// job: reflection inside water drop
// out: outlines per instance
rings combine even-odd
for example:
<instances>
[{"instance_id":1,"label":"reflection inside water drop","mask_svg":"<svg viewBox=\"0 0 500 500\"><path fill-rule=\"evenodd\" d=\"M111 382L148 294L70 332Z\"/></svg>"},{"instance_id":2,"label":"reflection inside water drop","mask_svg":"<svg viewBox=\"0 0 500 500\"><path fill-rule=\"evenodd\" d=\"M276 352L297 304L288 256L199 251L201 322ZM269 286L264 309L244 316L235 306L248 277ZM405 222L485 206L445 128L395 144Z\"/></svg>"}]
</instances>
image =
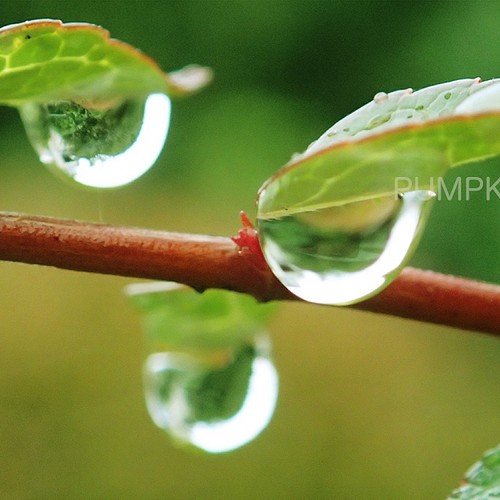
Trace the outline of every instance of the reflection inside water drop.
<instances>
[{"instance_id":1,"label":"reflection inside water drop","mask_svg":"<svg viewBox=\"0 0 500 500\"><path fill-rule=\"evenodd\" d=\"M29 103L19 108L28 135L42 162L54 166L57 170L80 184L98 188L110 188L125 185L135 180L145 173L154 163L162 151L169 127L171 106L169 98L162 94L153 94L146 97L127 100L115 105L91 107L83 104L70 101L64 101L48 103Z\"/></svg>"},{"instance_id":2,"label":"reflection inside water drop","mask_svg":"<svg viewBox=\"0 0 500 500\"><path fill-rule=\"evenodd\" d=\"M344 305L361 301L373 295L389 284L406 262L418 242L422 226L427 217L435 193L428 191L413 191L397 197L390 196L276 218L258 220L262 248L268 264L277 277L292 293L305 300L321 304Z\"/></svg>"},{"instance_id":3,"label":"reflection inside water drop","mask_svg":"<svg viewBox=\"0 0 500 500\"><path fill-rule=\"evenodd\" d=\"M211 353L209 357L187 352L157 352L148 357L144 366L145 397L148 410L155 424L167 432L178 442L191 445L211 453L220 453L236 449L253 440L267 426L273 415L278 395L278 376L270 357L269 339L259 335L252 344L247 343L215 355Z\"/></svg>"}]
</instances>

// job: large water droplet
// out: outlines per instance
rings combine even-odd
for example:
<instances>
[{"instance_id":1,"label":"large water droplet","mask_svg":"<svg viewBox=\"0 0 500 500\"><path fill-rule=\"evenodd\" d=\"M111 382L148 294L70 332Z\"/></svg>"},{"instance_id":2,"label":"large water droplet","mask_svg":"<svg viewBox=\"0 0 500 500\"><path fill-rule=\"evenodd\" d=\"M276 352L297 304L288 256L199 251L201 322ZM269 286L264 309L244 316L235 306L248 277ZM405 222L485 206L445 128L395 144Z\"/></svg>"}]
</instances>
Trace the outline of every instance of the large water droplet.
<instances>
[{"instance_id":1,"label":"large water droplet","mask_svg":"<svg viewBox=\"0 0 500 500\"><path fill-rule=\"evenodd\" d=\"M242 446L254 439L268 424L274 412L278 394L278 376L270 357L269 339L259 335L252 344L248 343L216 353L204 354L189 352L156 352L147 358L144 368L145 397L148 410L155 424L182 444L189 444L211 453L227 452Z\"/></svg>"},{"instance_id":2,"label":"large water droplet","mask_svg":"<svg viewBox=\"0 0 500 500\"><path fill-rule=\"evenodd\" d=\"M406 262L418 242L421 228L427 217L434 194L430 191L413 191L397 197L391 196L326 208L275 218L260 218L258 222L262 248L268 264L277 277L292 293L305 300L321 304L346 305L363 300L375 294L391 282Z\"/></svg>"},{"instance_id":3,"label":"large water droplet","mask_svg":"<svg viewBox=\"0 0 500 500\"><path fill-rule=\"evenodd\" d=\"M80 184L98 188L111 188L128 184L143 175L154 163L161 152L165 142L170 122L170 99L162 94L153 94L146 97L128 100L109 106L91 106L71 101L65 101L46 103L28 103L19 108L29 138L43 163L53 166L58 171Z\"/></svg>"}]
</instances>

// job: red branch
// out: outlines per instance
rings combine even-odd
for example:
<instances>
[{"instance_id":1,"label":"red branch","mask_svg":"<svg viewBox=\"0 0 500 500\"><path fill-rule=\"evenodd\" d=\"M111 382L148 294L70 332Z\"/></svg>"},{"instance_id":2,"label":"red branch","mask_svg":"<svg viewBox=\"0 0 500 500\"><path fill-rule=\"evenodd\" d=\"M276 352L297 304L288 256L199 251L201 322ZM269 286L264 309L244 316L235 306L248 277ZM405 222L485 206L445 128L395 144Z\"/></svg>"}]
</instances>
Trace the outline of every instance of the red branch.
<instances>
[{"instance_id":1,"label":"red branch","mask_svg":"<svg viewBox=\"0 0 500 500\"><path fill-rule=\"evenodd\" d=\"M250 247L240 248L230 238L184 234L39 217L0 212L0 260L46 265L72 270L180 282L201 291L208 288L221 288L249 294L262 301L296 299L273 275L263 260ZM500 286L407 267L393 284L376 296L354 306L355 308L500 335ZM247 243L249 226L235 238L239 245Z\"/></svg>"}]
</instances>

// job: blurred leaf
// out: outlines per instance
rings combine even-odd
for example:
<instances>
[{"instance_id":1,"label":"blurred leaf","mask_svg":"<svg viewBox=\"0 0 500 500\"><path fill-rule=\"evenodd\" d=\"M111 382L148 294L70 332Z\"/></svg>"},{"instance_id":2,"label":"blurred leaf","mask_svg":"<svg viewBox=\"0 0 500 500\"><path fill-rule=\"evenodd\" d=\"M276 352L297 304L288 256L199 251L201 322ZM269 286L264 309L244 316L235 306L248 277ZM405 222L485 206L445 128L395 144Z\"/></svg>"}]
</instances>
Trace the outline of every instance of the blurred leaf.
<instances>
[{"instance_id":1,"label":"blurred leaf","mask_svg":"<svg viewBox=\"0 0 500 500\"><path fill-rule=\"evenodd\" d=\"M249 296L228 291L211 289L200 293L186 286L167 283L129 285L127 292L131 299L144 313L144 324L148 340L167 344L171 347L209 349L239 345L246 339L253 336L262 329L270 314L274 308L274 304L261 304Z\"/></svg>"},{"instance_id":2,"label":"blurred leaf","mask_svg":"<svg viewBox=\"0 0 500 500\"><path fill-rule=\"evenodd\" d=\"M414 93L409 89L386 94L377 94L374 100L340 121L327 131L302 154L296 156L282 169L263 185L259 198L259 218L265 219L342 205L348 203L393 195L397 192L431 189L437 178L443 176L450 167L500 154L500 81L492 80L482 83L477 79L468 79L432 86ZM397 178L405 181L397 186Z\"/></svg>"},{"instance_id":3,"label":"blurred leaf","mask_svg":"<svg viewBox=\"0 0 500 500\"><path fill-rule=\"evenodd\" d=\"M461 500L484 500L496 498L500 498L500 446L486 452L481 459L469 469L465 477L465 484L453 492L449 498Z\"/></svg>"},{"instance_id":4,"label":"blurred leaf","mask_svg":"<svg viewBox=\"0 0 500 500\"><path fill-rule=\"evenodd\" d=\"M0 103L9 105L18 106L28 101L42 101L70 99L96 103L105 103L123 98L159 92L171 95L183 94L193 92L208 82L210 75L207 69L193 66L175 73L165 74L154 61L130 45L117 40L110 39L108 31L98 26L85 23L63 23L57 20L36 20L0 28Z\"/></svg>"},{"instance_id":5,"label":"blurred leaf","mask_svg":"<svg viewBox=\"0 0 500 500\"><path fill-rule=\"evenodd\" d=\"M144 383L147 408L154 422L179 442L214 453L232 450L254 439L268 424L274 410L277 394L277 380L276 371L270 359L270 344L265 332L264 323L270 313L270 308L243 294L219 290L208 290L201 294L188 287L170 282L130 285L126 291L144 313L144 325L148 350L152 352L148 357L144 366Z\"/></svg>"}]
</instances>

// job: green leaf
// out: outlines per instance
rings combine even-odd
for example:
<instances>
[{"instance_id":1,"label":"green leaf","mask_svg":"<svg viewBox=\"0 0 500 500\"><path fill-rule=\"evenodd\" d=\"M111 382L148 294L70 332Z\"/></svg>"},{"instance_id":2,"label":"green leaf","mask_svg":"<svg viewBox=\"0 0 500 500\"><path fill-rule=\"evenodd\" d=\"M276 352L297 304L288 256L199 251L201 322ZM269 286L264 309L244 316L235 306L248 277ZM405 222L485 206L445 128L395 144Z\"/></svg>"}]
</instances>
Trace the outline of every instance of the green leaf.
<instances>
[{"instance_id":1,"label":"green leaf","mask_svg":"<svg viewBox=\"0 0 500 500\"><path fill-rule=\"evenodd\" d=\"M500 498L500 445L495 448L486 452L483 456L480 461L473 465L466 474L463 485L454 491L449 498L456 500L484 500L496 498Z\"/></svg>"},{"instance_id":2,"label":"green leaf","mask_svg":"<svg viewBox=\"0 0 500 500\"><path fill-rule=\"evenodd\" d=\"M210 80L210 72L205 68L191 66L177 73L165 74L153 60L128 44L109 38L109 33L101 27L85 23L63 23L57 20L35 20L0 28L0 104L19 106L27 102L45 102L53 100L68 100L106 104L121 99L155 93L164 93L168 95L181 95L198 90Z\"/></svg>"},{"instance_id":3,"label":"green leaf","mask_svg":"<svg viewBox=\"0 0 500 500\"><path fill-rule=\"evenodd\" d=\"M500 154L500 79L482 82L478 79L466 79L434 86L413 93L411 89L385 94L377 94L374 100L335 124L303 153L293 157L291 161L264 184L259 193L259 219L269 219L343 205L349 203L393 195L397 192L432 189L439 178L451 167Z\"/></svg>"},{"instance_id":4,"label":"green leaf","mask_svg":"<svg viewBox=\"0 0 500 500\"><path fill-rule=\"evenodd\" d=\"M212 289L199 293L189 287L170 283L157 283L129 285L127 293L131 299L143 313L144 327L150 343L163 343L171 347L205 349L224 348L240 344L264 329L265 324L274 308L274 304L260 304L253 297L223 290Z\"/></svg>"}]
</instances>

